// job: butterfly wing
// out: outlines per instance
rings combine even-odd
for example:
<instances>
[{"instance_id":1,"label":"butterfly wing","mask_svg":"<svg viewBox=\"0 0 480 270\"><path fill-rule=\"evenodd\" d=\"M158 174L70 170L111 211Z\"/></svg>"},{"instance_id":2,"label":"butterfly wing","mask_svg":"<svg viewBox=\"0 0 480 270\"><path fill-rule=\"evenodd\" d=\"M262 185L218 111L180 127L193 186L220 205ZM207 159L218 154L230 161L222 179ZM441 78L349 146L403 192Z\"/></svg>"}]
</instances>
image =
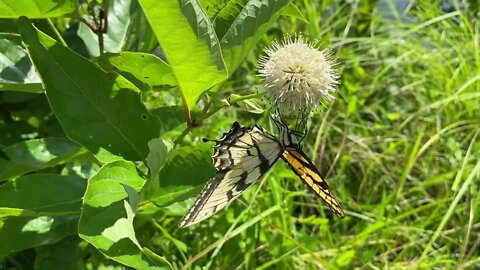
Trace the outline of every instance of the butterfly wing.
<instances>
[{"instance_id":1,"label":"butterfly wing","mask_svg":"<svg viewBox=\"0 0 480 270\"><path fill-rule=\"evenodd\" d=\"M220 140L215 141L216 143L213 156L214 166L217 172L214 178L210 179L189 211L182 219L179 226L186 227L195 224L208 218L227 206L231 202L240 196L242 192L258 180L261 176L265 174L269 169L278 159L283 150L283 148L277 139L258 126L241 127L236 121L229 132L224 134Z\"/></svg>"},{"instance_id":2,"label":"butterfly wing","mask_svg":"<svg viewBox=\"0 0 480 270\"><path fill-rule=\"evenodd\" d=\"M284 161L289 164L292 169L315 193L318 196L323 200L336 215L343 218L344 217L344 213L338 201L335 197L332 191L327 184L326 181L321 178L320 174L316 168L311 161L301 149L294 147L286 147L281 156Z\"/></svg>"}]
</instances>

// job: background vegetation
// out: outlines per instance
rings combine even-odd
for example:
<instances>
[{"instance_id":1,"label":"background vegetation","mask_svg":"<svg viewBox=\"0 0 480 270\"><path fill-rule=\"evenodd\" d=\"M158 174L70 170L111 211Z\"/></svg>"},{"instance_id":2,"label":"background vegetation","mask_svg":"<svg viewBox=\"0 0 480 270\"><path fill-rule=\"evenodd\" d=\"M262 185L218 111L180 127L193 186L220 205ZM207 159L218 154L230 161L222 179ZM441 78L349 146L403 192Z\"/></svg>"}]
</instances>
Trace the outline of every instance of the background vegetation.
<instances>
[{"instance_id":1,"label":"background vegetation","mask_svg":"<svg viewBox=\"0 0 480 270\"><path fill-rule=\"evenodd\" d=\"M104 269L117 268L268 269L478 269L480 265L480 182L480 44L479 7L477 1L314 1L208 0L194 1L114 0L98 2L40 0L28 2L0 0L0 121L0 269ZM272 131L268 118L268 105L259 91L260 80L256 75L257 58L271 42L300 32L336 54L342 82L335 101L311 119L304 148L330 183L347 214L343 220L333 216L285 165L278 163L262 180L228 208L203 223L186 229L177 228L179 221L213 171L210 157L213 145L200 142L202 137L219 138L236 120L245 125L257 123Z\"/></svg>"}]
</instances>

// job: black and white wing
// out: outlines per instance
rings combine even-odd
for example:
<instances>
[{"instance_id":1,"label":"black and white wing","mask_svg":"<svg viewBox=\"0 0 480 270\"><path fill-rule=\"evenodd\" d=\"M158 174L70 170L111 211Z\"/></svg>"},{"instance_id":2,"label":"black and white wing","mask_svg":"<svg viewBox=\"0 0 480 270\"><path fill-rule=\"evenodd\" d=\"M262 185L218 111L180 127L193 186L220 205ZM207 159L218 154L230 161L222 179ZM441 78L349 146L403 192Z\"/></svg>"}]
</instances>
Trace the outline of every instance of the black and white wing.
<instances>
[{"instance_id":1,"label":"black and white wing","mask_svg":"<svg viewBox=\"0 0 480 270\"><path fill-rule=\"evenodd\" d=\"M215 177L209 180L189 212L182 218L179 227L187 227L200 222L208 218L227 206L231 202L240 196L242 192L254 183L271 168L281 155L284 149L278 140L267 132L262 128L256 125L248 127L241 127L238 122L234 122L229 132L224 134L220 140L215 140L216 144L213 155L214 166L217 171Z\"/></svg>"}]
</instances>

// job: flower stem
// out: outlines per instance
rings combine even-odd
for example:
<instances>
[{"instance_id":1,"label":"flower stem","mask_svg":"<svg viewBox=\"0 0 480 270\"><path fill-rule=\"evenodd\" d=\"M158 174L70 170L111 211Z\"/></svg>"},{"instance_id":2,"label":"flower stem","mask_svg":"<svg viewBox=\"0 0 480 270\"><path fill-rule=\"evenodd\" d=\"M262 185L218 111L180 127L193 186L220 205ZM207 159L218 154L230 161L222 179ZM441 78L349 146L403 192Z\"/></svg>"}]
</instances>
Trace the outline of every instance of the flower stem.
<instances>
[{"instance_id":1,"label":"flower stem","mask_svg":"<svg viewBox=\"0 0 480 270\"><path fill-rule=\"evenodd\" d=\"M237 103L241 101L250 99L263 96L265 94L263 93L255 93L257 94L253 94L242 96L236 96L232 98L229 98L228 101L229 105L224 105L213 108L211 111L207 112L209 108L203 110L201 115L195 121L196 125L200 125L203 121L219 111L220 110L229 106ZM181 142L186 135L190 132L193 127L194 126L187 126L187 127L177 138L174 143L176 145Z\"/></svg>"}]
</instances>

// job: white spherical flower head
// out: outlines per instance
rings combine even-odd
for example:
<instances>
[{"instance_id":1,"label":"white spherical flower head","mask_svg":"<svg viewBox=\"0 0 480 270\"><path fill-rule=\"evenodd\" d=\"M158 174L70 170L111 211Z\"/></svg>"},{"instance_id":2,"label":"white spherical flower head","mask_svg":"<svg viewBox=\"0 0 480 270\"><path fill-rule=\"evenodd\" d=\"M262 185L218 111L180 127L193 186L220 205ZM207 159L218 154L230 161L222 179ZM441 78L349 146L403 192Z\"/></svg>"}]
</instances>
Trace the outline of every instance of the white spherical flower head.
<instances>
[{"instance_id":1,"label":"white spherical flower head","mask_svg":"<svg viewBox=\"0 0 480 270\"><path fill-rule=\"evenodd\" d=\"M317 108L324 101L328 101L333 99L332 93L335 91L338 84L338 75L336 71L333 67L335 63L332 59L331 54L326 50L317 50L312 43L305 43L302 37L293 38L286 38L282 44L276 43L270 48L266 49L266 56L262 56L259 61L259 74L265 79L264 84L273 105L280 115L287 117L302 115L306 115L313 109Z\"/></svg>"}]
</instances>

